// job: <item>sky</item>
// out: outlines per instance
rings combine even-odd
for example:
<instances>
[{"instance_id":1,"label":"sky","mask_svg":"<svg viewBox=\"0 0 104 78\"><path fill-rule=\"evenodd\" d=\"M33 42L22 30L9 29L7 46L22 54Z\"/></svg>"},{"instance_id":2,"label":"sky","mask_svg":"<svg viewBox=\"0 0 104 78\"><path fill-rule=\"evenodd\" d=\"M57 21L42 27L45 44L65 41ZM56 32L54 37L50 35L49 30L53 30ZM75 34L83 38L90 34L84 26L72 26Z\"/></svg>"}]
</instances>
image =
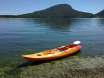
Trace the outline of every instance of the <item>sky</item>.
<instances>
[{"instance_id":1,"label":"sky","mask_svg":"<svg viewBox=\"0 0 104 78\"><path fill-rule=\"evenodd\" d=\"M0 15L17 15L27 13L29 13L40 10L53 6L57 4L68 4L72 6L72 8L80 11L87 12L95 14L95 13L99 12L104 9L104 0L0 0Z\"/></svg>"}]
</instances>

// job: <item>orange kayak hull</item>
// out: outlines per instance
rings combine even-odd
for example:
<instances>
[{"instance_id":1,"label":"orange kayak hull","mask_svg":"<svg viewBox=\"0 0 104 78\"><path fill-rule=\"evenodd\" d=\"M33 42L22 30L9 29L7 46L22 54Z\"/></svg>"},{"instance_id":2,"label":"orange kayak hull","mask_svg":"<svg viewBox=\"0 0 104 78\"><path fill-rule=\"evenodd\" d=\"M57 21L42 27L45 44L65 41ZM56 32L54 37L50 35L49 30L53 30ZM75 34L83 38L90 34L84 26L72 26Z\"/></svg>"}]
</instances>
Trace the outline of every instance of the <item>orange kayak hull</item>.
<instances>
[{"instance_id":1,"label":"orange kayak hull","mask_svg":"<svg viewBox=\"0 0 104 78\"><path fill-rule=\"evenodd\" d=\"M79 52L81 48L81 45L68 45L60 47L54 49L48 50L43 51L38 53L26 55L22 55L23 58L28 61L50 61L54 60L59 59L70 56L74 54Z\"/></svg>"}]
</instances>

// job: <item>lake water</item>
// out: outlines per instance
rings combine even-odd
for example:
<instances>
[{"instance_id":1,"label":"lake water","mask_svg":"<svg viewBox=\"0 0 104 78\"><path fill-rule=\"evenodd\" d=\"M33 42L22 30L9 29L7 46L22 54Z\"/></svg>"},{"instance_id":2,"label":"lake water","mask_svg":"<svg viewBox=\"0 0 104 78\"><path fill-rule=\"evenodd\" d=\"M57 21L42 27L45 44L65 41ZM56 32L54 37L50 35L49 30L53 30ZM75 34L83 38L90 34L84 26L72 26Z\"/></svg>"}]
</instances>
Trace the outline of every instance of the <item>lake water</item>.
<instances>
[{"instance_id":1,"label":"lake water","mask_svg":"<svg viewBox=\"0 0 104 78\"><path fill-rule=\"evenodd\" d=\"M11 58L18 58L19 55L21 58L21 54L23 54L28 51L36 51L36 52L40 51L57 47L63 45L70 44L74 41L76 40L80 40L82 43L83 48L82 48L80 53L78 54L81 56L97 56L104 55L104 19L92 18L74 19L70 19L66 18L62 19L59 18L55 19L56 18L51 19L47 19L45 18L41 19L23 18L0 18L0 58L3 59L6 57L6 59Z\"/></svg>"}]
</instances>

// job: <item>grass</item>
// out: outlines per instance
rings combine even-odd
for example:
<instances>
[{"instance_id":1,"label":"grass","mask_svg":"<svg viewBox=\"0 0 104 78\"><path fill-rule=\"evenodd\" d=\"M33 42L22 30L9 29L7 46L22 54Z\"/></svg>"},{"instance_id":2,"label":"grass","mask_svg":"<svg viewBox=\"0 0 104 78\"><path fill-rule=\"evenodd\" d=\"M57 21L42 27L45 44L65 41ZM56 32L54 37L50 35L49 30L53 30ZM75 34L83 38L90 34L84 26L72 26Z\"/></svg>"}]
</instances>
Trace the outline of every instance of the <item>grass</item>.
<instances>
[{"instance_id":1,"label":"grass","mask_svg":"<svg viewBox=\"0 0 104 78\"><path fill-rule=\"evenodd\" d=\"M13 77L18 78L104 78L104 57L85 57L87 58L83 57L73 56L74 57L70 57L63 59L55 61L44 63L36 65L34 64L36 63L31 64L27 64L27 65L24 64L23 66L19 67L16 68L16 66L19 62L6 66L7 65L0 67L0 78L15 78Z\"/></svg>"}]
</instances>

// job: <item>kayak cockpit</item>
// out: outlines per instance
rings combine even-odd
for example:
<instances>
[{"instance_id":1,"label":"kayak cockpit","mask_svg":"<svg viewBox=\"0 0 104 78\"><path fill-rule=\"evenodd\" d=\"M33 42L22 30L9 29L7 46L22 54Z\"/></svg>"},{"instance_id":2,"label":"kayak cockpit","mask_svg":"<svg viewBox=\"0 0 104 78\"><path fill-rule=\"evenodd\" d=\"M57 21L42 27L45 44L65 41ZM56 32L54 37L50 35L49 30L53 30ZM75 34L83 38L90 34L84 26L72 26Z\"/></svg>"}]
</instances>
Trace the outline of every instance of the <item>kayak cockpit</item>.
<instances>
[{"instance_id":1,"label":"kayak cockpit","mask_svg":"<svg viewBox=\"0 0 104 78\"><path fill-rule=\"evenodd\" d=\"M71 45L62 46L57 48L55 48L61 51L64 51L70 48L72 48L78 46L78 45L73 44Z\"/></svg>"}]
</instances>

